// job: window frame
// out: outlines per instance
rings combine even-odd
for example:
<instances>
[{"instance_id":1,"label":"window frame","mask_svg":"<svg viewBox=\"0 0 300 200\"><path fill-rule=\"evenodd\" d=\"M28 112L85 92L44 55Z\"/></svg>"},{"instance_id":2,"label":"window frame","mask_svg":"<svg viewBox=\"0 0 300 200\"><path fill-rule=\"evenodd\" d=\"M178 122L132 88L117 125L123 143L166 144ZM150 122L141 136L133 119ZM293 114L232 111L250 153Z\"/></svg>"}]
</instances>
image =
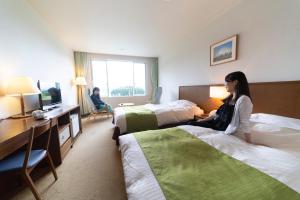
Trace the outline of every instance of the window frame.
<instances>
[{"instance_id":1,"label":"window frame","mask_svg":"<svg viewBox=\"0 0 300 200\"><path fill-rule=\"evenodd\" d=\"M143 61L137 61L126 59L106 59L96 58L92 58L91 61L91 65L92 71L91 69L92 75L92 79L93 87L95 87L94 82L94 70L93 61L100 61L105 62L106 76L106 84L108 96L102 96L105 98L125 98L132 97L130 98L137 97L144 97L148 96L148 92L147 75L147 63ZM121 96L110 96L110 91L108 73L108 61L125 62L131 62L133 66L133 75L132 73L133 81L133 87L136 88L135 84L134 67L135 64L144 64L145 66L144 70L145 70L144 76L145 84L144 89L145 87L145 92L143 95L139 95Z\"/></svg>"}]
</instances>

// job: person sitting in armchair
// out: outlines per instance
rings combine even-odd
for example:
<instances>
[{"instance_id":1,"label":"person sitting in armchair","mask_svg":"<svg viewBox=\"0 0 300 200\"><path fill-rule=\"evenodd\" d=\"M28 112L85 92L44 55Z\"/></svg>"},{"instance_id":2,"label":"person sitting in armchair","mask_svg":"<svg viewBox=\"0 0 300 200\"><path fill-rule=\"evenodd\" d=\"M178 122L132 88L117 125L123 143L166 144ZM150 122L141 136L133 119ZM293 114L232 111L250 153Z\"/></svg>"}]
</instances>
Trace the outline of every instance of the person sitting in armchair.
<instances>
[{"instance_id":1,"label":"person sitting in armchair","mask_svg":"<svg viewBox=\"0 0 300 200\"><path fill-rule=\"evenodd\" d=\"M109 112L111 113L113 112L112 107L101 100L100 95L100 89L98 87L94 87L93 92L91 96L91 98L96 108L97 109L101 111L103 110L107 107Z\"/></svg>"}]
</instances>

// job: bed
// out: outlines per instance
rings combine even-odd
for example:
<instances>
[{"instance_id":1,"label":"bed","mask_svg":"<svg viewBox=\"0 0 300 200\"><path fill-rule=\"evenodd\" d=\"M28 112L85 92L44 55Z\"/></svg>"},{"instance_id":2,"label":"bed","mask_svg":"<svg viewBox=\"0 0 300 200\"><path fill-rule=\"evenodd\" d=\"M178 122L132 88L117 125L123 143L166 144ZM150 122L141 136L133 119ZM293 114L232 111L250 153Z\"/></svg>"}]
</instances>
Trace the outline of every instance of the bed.
<instances>
[{"instance_id":1,"label":"bed","mask_svg":"<svg viewBox=\"0 0 300 200\"><path fill-rule=\"evenodd\" d=\"M151 130L170 126L174 126L194 119L195 115L199 115L203 114L203 110L194 103L190 101L186 100L179 100L164 104L149 104L138 106L118 107L114 109L114 123L115 127L114 140L120 135L127 133L137 132L138 131Z\"/></svg>"},{"instance_id":2,"label":"bed","mask_svg":"<svg viewBox=\"0 0 300 200\"><path fill-rule=\"evenodd\" d=\"M260 172L256 179L264 175L276 181L292 193L289 199L300 199L300 119L293 127L292 132L285 132L275 133L276 137L272 140L265 140L270 147L259 145L248 144L241 138L234 136L228 136L212 129L190 126L180 126L176 129L181 129L199 140L204 142L220 152ZM187 198L177 198L178 199L195 199L195 196L188 196L183 192L186 190L194 194L199 190L199 199L234 199L240 198L240 194L233 190L226 192L226 196L222 196L221 189L218 194L214 194L214 187L218 187L218 183L224 180L216 181L216 179L211 180L207 177L215 175L222 177L223 171L214 170L212 175L208 173L206 177L201 177L205 183L211 182L211 184L200 185L200 188L194 188L182 181L183 177L177 177L169 172L176 171L183 174L193 183L198 175L193 173L188 173L184 170L189 167L182 162L176 162L176 160L168 159L169 155L160 162L167 171L158 168L155 172L155 162L150 165L145 153L141 148L142 144L137 142L136 137L132 134L128 134L120 137L120 146L127 194L129 200L148 199L162 200L165 199L173 199L182 196ZM254 127L258 130L262 130L261 125L272 124L268 128L273 127L273 135L275 125L266 119L262 120L254 116ZM239 186L245 184L248 180L235 181L237 176L233 172L231 175L233 179L226 179L222 184L226 185L232 182L236 182L235 188L242 190ZM194 145L186 140L180 141L176 137L172 138L170 133L167 140L173 140L179 148L181 143L184 145ZM150 132L140 132L140 134L147 134L152 136L156 134L161 138L161 133L169 129ZM272 193L268 194L262 193L263 199L282 199L282 196L274 197ZM168 152L172 154L172 148L162 146L158 146L160 152ZM212 157L203 157L207 152L202 152L201 159L201 163L211 161ZM288 135L287 140L292 142L292 145L287 142L283 144L277 141L282 141L284 133ZM153 142L146 144L146 150L159 140L152 138ZM263 189L272 191L280 186L270 186ZM253 184L253 188L259 193L258 189L263 186ZM204 167L193 162L189 165L195 165L200 168ZM167 168L166 163L173 163L170 169ZM264 140L260 141L259 137L255 137L256 142L263 142ZM164 173L165 177L159 177L160 173ZM244 192L249 192L247 187ZM198 149L193 149L196 153ZM184 155L189 158L188 154Z\"/></svg>"},{"instance_id":3,"label":"bed","mask_svg":"<svg viewBox=\"0 0 300 200\"><path fill-rule=\"evenodd\" d=\"M300 99L300 81L287 82L259 83L250 85L254 107L254 111L274 114L252 114L251 119L251 132L252 140L257 144L250 144L245 142L242 134L237 133L233 136L229 136L214 130L186 125L168 129L147 131L124 135L120 137L120 146L127 194L129 200L144 199L148 200L173 199L270 199L300 199L300 109L299 105ZM216 107L219 102L208 105L204 102L211 99L203 97L209 86L185 86L180 88L179 97L191 100L204 108L206 112ZM195 91L199 92L199 88L203 92L200 99L195 95Z\"/></svg>"}]
</instances>

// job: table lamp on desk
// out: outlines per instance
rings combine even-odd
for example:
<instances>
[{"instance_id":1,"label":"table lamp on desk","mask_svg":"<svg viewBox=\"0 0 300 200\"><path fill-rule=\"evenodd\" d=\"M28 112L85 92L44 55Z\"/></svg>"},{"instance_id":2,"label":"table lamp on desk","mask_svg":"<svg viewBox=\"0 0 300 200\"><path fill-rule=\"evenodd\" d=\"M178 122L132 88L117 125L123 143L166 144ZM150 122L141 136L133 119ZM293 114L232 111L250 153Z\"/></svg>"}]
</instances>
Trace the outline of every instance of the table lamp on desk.
<instances>
[{"instance_id":1,"label":"table lamp on desk","mask_svg":"<svg viewBox=\"0 0 300 200\"><path fill-rule=\"evenodd\" d=\"M27 95L31 95L40 94L40 91L34 83L32 79L29 77L22 76L18 77L14 77L9 80L7 84L6 91L6 95L9 96L20 96L21 110L21 114L19 115L12 116L12 118L22 118L30 116L31 115L26 115L25 111L24 96Z\"/></svg>"},{"instance_id":2,"label":"table lamp on desk","mask_svg":"<svg viewBox=\"0 0 300 200\"><path fill-rule=\"evenodd\" d=\"M85 77L79 76L77 78L76 76L75 83L78 87L80 89L80 93L81 103L82 104L81 107L82 105L81 111L82 109L81 113L84 113L83 108L84 110L83 99L83 93L82 91L83 87L87 85L87 83Z\"/></svg>"}]
</instances>

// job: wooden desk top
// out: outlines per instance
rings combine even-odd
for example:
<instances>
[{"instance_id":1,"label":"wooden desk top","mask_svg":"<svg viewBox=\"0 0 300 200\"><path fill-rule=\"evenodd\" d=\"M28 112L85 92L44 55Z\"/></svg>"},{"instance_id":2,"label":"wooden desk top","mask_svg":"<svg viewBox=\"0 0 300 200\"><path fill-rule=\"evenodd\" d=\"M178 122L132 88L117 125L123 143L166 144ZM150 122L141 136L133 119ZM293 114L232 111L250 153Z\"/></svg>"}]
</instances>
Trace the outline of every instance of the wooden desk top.
<instances>
[{"instance_id":1,"label":"wooden desk top","mask_svg":"<svg viewBox=\"0 0 300 200\"><path fill-rule=\"evenodd\" d=\"M31 117L23 119L10 119L4 120L1 122L0 123L0 145L6 141L14 137L19 134L30 130L31 127L39 124L47 120L41 120L37 121L35 120Z\"/></svg>"},{"instance_id":2,"label":"wooden desk top","mask_svg":"<svg viewBox=\"0 0 300 200\"><path fill-rule=\"evenodd\" d=\"M1 159L7 155L3 155L7 150L5 146L10 143L14 140L19 140L19 144L23 144L22 145L26 144L26 138L31 127L42 123L51 118L56 118L61 116L79 107L78 105L73 106L69 106L63 105L62 106L51 111L45 113L47 119L43 120L36 120L32 117L25 118L21 119L8 119L1 121L0 122L0 159ZM21 141L24 140L24 142Z\"/></svg>"}]
</instances>

